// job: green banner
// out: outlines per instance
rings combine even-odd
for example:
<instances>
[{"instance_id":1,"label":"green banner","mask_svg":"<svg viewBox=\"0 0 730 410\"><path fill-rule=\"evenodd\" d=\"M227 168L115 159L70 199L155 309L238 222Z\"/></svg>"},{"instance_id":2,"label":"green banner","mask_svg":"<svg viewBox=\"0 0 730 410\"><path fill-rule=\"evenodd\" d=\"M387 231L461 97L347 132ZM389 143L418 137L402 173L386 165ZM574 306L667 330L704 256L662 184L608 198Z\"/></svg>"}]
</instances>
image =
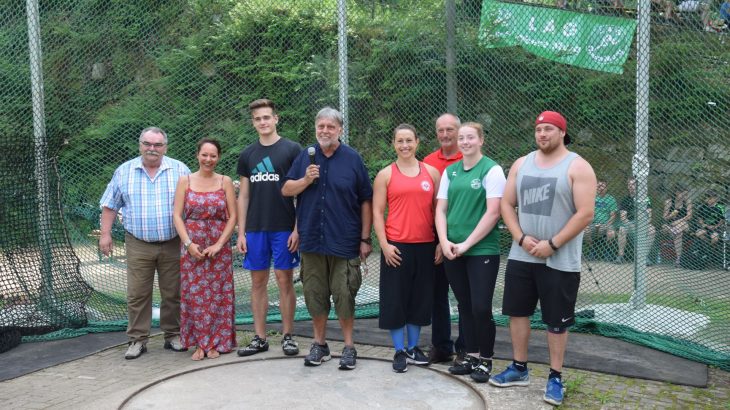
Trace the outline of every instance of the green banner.
<instances>
[{"instance_id":1,"label":"green banner","mask_svg":"<svg viewBox=\"0 0 730 410\"><path fill-rule=\"evenodd\" d=\"M505 3L489 0L484 0L479 33L480 44L488 48L519 46L534 54L547 59L593 70L616 73L623 73L623 66L628 56L636 27L636 20L630 19L595 15L521 4Z\"/></svg>"}]
</instances>

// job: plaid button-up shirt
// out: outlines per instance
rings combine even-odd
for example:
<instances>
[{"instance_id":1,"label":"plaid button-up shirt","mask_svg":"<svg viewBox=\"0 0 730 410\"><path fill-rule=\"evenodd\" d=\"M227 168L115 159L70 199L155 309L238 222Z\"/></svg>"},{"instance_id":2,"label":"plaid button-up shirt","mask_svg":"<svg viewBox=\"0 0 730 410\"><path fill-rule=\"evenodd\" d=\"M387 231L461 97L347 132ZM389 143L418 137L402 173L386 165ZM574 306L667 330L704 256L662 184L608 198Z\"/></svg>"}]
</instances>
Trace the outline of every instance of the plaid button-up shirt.
<instances>
[{"instance_id":1,"label":"plaid button-up shirt","mask_svg":"<svg viewBox=\"0 0 730 410\"><path fill-rule=\"evenodd\" d=\"M173 204L176 187L179 177L190 174L189 168L182 162L165 156L154 178L150 178L143 168L141 156L126 162L117 168L100 201L100 206L122 212L124 229L138 239L148 242L166 241L177 236L173 221Z\"/></svg>"}]
</instances>

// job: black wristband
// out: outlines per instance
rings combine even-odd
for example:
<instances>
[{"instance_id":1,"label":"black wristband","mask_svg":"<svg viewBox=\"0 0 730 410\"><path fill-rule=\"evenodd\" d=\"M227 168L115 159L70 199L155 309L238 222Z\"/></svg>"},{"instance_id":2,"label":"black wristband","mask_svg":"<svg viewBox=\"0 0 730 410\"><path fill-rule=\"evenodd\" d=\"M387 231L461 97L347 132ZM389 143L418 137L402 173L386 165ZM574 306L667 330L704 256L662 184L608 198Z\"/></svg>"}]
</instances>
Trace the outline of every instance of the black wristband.
<instances>
[{"instance_id":1,"label":"black wristband","mask_svg":"<svg viewBox=\"0 0 730 410\"><path fill-rule=\"evenodd\" d=\"M553 250L553 251L557 251L558 249L559 248L555 246L552 240L552 238L548 240L548 243Z\"/></svg>"},{"instance_id":2,"label":"black wristband","mask_svg":"<svg viewBox=\"0 0 730 410\"><path fill-rule=\"evenodd\" d=\"M360 240L362 241L360 242L370 245L372 245L372 239L370 238L364 238Z\"/></svg>"},{"instance_id":3,"label":"black wristband","mask_svg":"<svg viewBox=\"0 0 730 410\"><path fill-rule=\"evenodd\" d=\"M523 234L518 242L518 246L520 246L521 247L526 236L527 235L523 233Z\"/></svg>"}]
</instances>

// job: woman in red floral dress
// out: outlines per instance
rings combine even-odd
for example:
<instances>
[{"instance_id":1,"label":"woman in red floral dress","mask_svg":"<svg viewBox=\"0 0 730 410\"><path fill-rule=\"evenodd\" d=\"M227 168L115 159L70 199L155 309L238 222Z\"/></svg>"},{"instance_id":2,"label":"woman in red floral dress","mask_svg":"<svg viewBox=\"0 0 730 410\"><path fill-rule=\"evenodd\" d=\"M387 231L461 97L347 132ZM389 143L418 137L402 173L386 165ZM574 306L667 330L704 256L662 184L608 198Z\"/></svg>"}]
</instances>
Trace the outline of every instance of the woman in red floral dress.
<instances>
[{"instance_id":1,"label":"woman in red floral dress","mask_svg":"<svg viewBox=\"0 0 730 410\"><path fill-rule=\"evenodd\" d=\"M200 360L206 357L217 358L220 354L229 352L236 346L234 321L235 317L232 259L232 251L228 244L236 222L235 194L231 178L216 173L215 169L220 157L220 143L214 139L204 138L197 143L197 155L199 170L185 178L180 178L176 190L174 206L174 223L182 242L181 255L181 297L180 318L181 340L184 348L197 347L191 360Z\"/></svg>"}]
</instances>

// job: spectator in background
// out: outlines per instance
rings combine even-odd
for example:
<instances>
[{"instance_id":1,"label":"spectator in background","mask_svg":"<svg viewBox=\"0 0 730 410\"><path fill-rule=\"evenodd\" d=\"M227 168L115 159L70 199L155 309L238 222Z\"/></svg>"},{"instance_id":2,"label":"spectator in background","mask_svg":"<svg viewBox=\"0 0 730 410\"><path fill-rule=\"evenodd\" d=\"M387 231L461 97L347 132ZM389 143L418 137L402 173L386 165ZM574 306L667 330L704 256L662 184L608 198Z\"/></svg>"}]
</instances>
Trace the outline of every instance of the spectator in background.
<instances>
[{"instance_id":1,"label":"spectator in background","mask_svg":"<svg viewBox=\"0 0 730 410\"><path fill-rule=\"evenodd\" d=\"M677 4L675 9L674 1L670 0L664 1L665 7L665 17L667 20L671 19L679 23L683 13L686 16L693 13L698 13L704 30L710 32L717 31L719 28L711 21L710 10L712 0L680 0Z\"/></svg>"},{"instance_id":2,"label":"spectator in background","mask_svg":"<svg viewBox=\"0 0 730 410\"><path fill-rule=\"evenodd\" d=\"M671 21L677 17L673 13L673 9L675 4L673 0L651 0L652 6L652 11L659 9L659 15L662 16L665 22Z\"/></svg>"},{"instance_id":3,"label":"spectator in background","mask_svg":"<svg viewBox=\"0 0 730 410\"><path fill-rule=\"evenodd\" d=\"M395 350L392 367L394 372L401 373L407 371L407 364L428 365L430 361L418 347L421 327L431 325L434 259L442 254L436 252L434 229L434 207L436 188L439 183L439 173L435 168L417 160L416 156L419 140L414 127L408 124L400 124L394 131L393 143L397 156L396 161L380 171L375 178L373 198L373 225L381 247L380 270L380 304L379 327L390 331ZM404 337L407 333L407 346Z\"/></svg>"},{"instance_id":4,"label":"spectator in background","mask_svg":"<svg viewBox=\"0 0 730 410\"><path fill-rule=\"evenodd\" d=\"M600 237L605 235L609 241L615 239L615 231L612 227L615 222L618 209L617 203L614 197L607 193L607 184L605 180L598 180L597 185L597 195L595 201L595 209L594 218L591 224L586 227L584 237L586 242L589 247L589 254L588 258L592 260L597 258L597 254L593 246L594 234Z\"/></svg>"},{"instance_id":5,"label":"spectator in background","mask_svg":"<svg viewBox=\"0 0 730 410\"><path fill-rule=\"evenodd\" d=\"M721 5L719 10L720 16L726 26L730 26L730 0L725 0Z\"/></svg>"},{"instance_id":6,"label":"spectator in background","mask_svg":"<svg viewBox=\"0 0 730 410\"><path fill-rule=\"evenodd\" d=\"M687 188L678 184L672 188L673 196L665 200L663 216L664 222L662 228L662 232L669 234L673 240L675 252L675 266L679 267L683 248L683 234L689 230L689 222L692 217L692 205Z\"/></svg>"},{"instance_id":7,"label":"spectator in background","mask_svg":"<svg viewBox=\"0 0 730 410\"><path fill-rule=\"evenodd\" d=\"M449 283L445 273L442 259L441 247L437 245L434 263L433 304L431 334L431 347L429 353L429 359L431 363L450 362L454 352L463 353L464 347L463 338L461 330L461 323L459 319L459 335L454 343L451 338L451 316L449 298ZM425 157L423 162L436 168L440 176L448 166L462 159L463 155L459 150L457 142L458 131L461 124L460 120L455 114L445 113L438 118L435 123L436 133L440 146L437 150Z\"/></svg>"},{"instance_id":8,"label":"spectator in background","mask_svg":"<svg viewBox=\"0 0 730 410\"><path fill-rule=\"evenodd\" d=\"M617 222L618 236L618 254L615 263L623 263L624 259L625 251L629 236L635 239L636 233L636 208L635 204L636 186L636 179L632 177L627 181L628 195L622 198L619 204L619 221ZM648 239L650 248L653 245L656 232L654 227L651 223L652 212L650 199L647 198L647 211L649 223L648 226Z\"/></svg>"},{"instance_id":9,"label":"spectator in background","mask_svg":"<svg viewBox=\"0 0 730 410\"><path fill-rule=\"evenodd\" d=\"M714 191L710 190L706 194L704 203L698 206L695 216L695 224L696 229L693 235L702 240L708 240L713 245L717 244L722 235L722 227L724 220L724 216L723 211L718 202L719 198L718 194Z\"/></svg>"}]
</instances>

